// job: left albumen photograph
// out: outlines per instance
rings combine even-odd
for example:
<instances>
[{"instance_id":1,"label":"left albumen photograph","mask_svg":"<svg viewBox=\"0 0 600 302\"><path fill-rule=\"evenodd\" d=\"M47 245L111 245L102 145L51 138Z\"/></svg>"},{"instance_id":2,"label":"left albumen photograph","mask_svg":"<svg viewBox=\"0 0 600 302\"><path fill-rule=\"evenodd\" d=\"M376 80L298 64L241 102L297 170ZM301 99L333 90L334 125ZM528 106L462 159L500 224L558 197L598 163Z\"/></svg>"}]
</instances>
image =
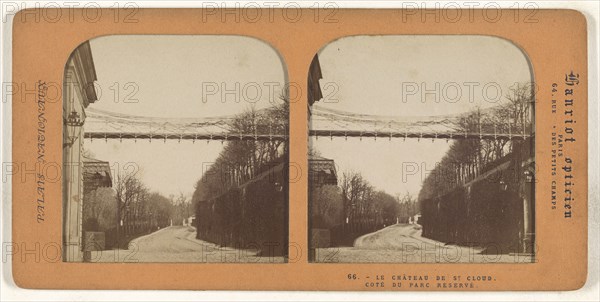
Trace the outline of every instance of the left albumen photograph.
<instances>
[{"instance_id":1,"label":"left albumen photograph","mask_svg":"<svg viewBox=\"0 0 600 302\"><path fill-rule=\"evenodd\" d=\"M100 37L83 43L74 50L65 65L63 95L63 261L74 262L285 263L287 258L288 237L288 156L289 102L285 64L275 49L261 40L240 36L198 36L134 35Z\"/></svg>"}]
</instances>

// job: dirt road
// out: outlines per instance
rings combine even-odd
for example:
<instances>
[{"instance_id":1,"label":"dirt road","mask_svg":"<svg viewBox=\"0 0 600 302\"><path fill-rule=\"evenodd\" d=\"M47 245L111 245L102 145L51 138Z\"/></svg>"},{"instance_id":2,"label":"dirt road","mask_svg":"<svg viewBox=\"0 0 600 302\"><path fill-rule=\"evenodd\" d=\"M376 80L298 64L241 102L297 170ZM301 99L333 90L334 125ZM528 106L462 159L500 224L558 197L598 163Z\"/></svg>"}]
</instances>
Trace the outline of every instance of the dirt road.
<instances>
[{"instance_id":1,"label":"dirt road","mask_svg":"<svg viewBox=\"0 0 600 302\"><path fill-rule=\"evenodd\" d=\"M316 252L316 262L363 263L516 263L531 262L531 256L510 254L500 255L489 255L481 254L482 248L449 245L420 236L422 232L420 225L408 224L396 224L372 233L364 235L356 239L353 247L319 248Z\"/></svg>"},{"instance_id":2,"label":"dirt road","mask_svg":"<svg viewBox=\"0 0 600 302\"><path fill-rule=\"evenodd\" d=\"M195 238L196 234L195 228L188 226L172 226L160 230L151 234L132 240L127 250L112 250L92 253L92 262L195 262L218 263L228 262L267 263L279 263L284 262L284 257L261 257L256 255L258 251L254 250L243 250L220 246L204 241Z\"/></svg>"}]
</instances>

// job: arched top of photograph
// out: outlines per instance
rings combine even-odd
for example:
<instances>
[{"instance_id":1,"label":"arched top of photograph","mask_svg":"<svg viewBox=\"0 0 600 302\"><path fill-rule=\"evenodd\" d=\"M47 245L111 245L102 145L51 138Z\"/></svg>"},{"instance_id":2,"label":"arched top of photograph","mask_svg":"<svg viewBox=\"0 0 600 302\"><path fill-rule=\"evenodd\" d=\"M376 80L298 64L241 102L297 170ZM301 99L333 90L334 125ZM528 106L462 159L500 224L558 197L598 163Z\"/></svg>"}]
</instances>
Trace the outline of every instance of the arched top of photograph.
<instances>
[{"instance_id":1,"label":"arched top of photograph","mask_svg":"<svg viewBox=\"0 0 600 302\"><path fill-rule=\"evenodd\" d=\"M328 262L317 255L327 254L328 248L349 247L336 255L340 262L439 262L426 257L404 258L401 252L406 244L418 246L425 250L436 250L436 246L454 246L463 256L475 251L475 258L459 257L451 262L484 262L484 255L499 254L499 262L510 262L511 246L528 262L534 258L532 247L535 240L533 168L535 160L535 88L532 69L526 54L510 41L496 37L468 35L405 35L401 36L354 36L341 38L326 45L314 56L308 76L309 116L309 197L311 246L317 249L310 261ZM490 242L497 244L498 250L485 245Z\"/></svg>"},{"instance_id":2,"label":"arched top of photograph","mask_svg":"<svg viewBox=\"0 0 600 302\"><path fill-rule=\"evenodd\" d=\"M377 36L352 36L340 38L327 44L318 52L317 57L322 78L319 80L323 98L315 101L316 107L334 109L354 113L389 116L430 116L465 113L475 108L487 109L507 102L507 97L516 89L523 86L532 87L533 73L528 57L518 46L505 39L491 36L469 35L379 35Z\"/></svg>"},{"instance_id":3,"label":"arched top of photograph","mask_svg":"<svg viewBox=\"0 0 600 302\"><path fill-rule=\"evenodd\" d=\"M136 116L148 116L162 118L191 118L225 116L241 113L251 108L258 110L280 104L285 97L284 88L287 81L287 72L285 64L277 50L264 41L252 37L229 35L111 35L95 38L85 42L90 50L97 78L94 85L98 100L92 109Z\"/></svg>"},{"instance_id":4,"label":"arched top of photograph","mask_svg":"<svg viewBox=\"0 0 600 302\"><path fill-rule=\"evenodd\" d=\"M114 249L137 250L140 262L224 262L219 253L244 249L253 242L252 252L226 262L284 262L287 251L287 185L283 180L288 156L289 102L286 91L287 75L285 64L276 50L261 40L249 37L228 35L117 35L100 37L84 42L75 49L66 64L63 87L63 162L65 166L74 162L83 169L63 169L64 237L69 239L74 248L65 248L63 259L70 262L89 262L94 256L100 262L124 262L122 258L107 257L103 251ZM216 247L214 257L201 257L203 249ZM264 243L273 243L281 248L268 250Z\"/></svg>"}]
</instances>

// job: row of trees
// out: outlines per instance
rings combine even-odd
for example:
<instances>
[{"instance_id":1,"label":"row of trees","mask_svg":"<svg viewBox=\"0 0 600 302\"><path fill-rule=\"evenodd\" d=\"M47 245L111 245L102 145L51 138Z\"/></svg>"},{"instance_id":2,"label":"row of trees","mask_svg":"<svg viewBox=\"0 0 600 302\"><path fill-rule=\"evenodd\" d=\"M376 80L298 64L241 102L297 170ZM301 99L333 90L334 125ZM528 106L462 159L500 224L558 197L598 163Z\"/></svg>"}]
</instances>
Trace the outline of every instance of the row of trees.
<instances>
[{"instance_id":1,"label":"row of trees","mask_svg":"<svg viewBox=\"0 0 600 302\"><path fill-rule=\"evenodd\" d=\"M483 140L473 139L455 140L440 162L424 181L419 197L422 216L420 223L423 227L423 236L444 242L451 242L457 244L476 244L484 246L491 244L501 249L489 252L500 253L508 253L518 247L522 251L528 245L523 238L530 235L530 218L526 220L524 214L533 217L525 205L533 200L532 177L534 136L533 113L533 103L534 97L531 85L521 85L513 88L506 97L507 102L488 111L476 110L464 116L459 123L460 131L471 132L481 129L486 132L495 131L506 134L531 134L529 138Z\"/></svg>"},{"instance_id":2,"label":"row of trees","mask_svg":"<svg viewBox=\"0 0 600 302\"><path fill-rule=\"evenodd\" d=\"M416 203L411 196L407 192L403 197L397 196L395 197L383 191L376 190L359 172L344 172L341 179L340 186L342 199L343 211L348 222L347 226L357 230L361 230L366 228L386 226L398 222L408 222L409 217L415 215L417 210Z\"/></svg>"},{"instance_id":3,"label":"row of trees","mask_svg":"<svg viewBox=\"0 0 600 302\"><path fill-rule=\"evenodd\" d=\"M116 173L112 188L102 187L85 191L83 206L83 231L97 231L106 233L108 247L115 246L118 242L125 243L129 239L138 235L148 233L170 225L172 221L177 224L181 224L183 217L181 209L186 203L183 193L176 201L172 195L169 199L156 192L151 192L141 181L135 172L120 171Z\"/></svg>"},{"instance_id":4,"label":"row of trees","mask_svg":"<svg viewBox=\"0 0 600 302\"><path fill-rule=\"evenodd\" d=\"M491 140L467 139L454 140L446 154L424 181L419 196L419 201L437 196L441 196L474 179L496 162L504 160L507 154L513 154L515 150L519 152L527 152L533 142L525 140L510 140L504 137ZM481 132L516 135L533 133L532 114L533 89L531 84L522 84L512 87L503 104L485 111L478 109L463 116L458 123L458 132L473 133ZM507 179L516 180L511 174Z\"/></svg>"},{"instance_id":5,"label":"row of trees","mask_svg":"<svg viewBox=\"0 0 600 302\"><path fill-rule=\"evenodd\" d=\"M83 206L83 227L84 231L105 231L115 227L117 223L117 214L114 190L110 188L101 187L96 189L85 192Z\"/></svg>"},{"instance_id":6,"label":"row of trees","mask_svg":"<svg viewBox=\"0 0 600 302\"><path fill-rule=\"evenodd\" d=\"M409 194L393 196L372 186L359 172L349 171L343 173L338 185L327 185L311 186L309 194L310 203L311 227L315 229L320 228L332 230L332 245L350 245L355 238L366 233L374 231L395 223L407 223L411 217L418 213L419 207L416 200Z\"/></svg>"},{"instance_id":7,"label":"row of trees","mask_svg":"<svg viewBox=\"0 0 600 302\"><path fill-rule=\"evenodd\" d=\"M249 247L261 249L261 255L266 252L267 245L275 245L275 254L281 255L287 252L286 233L287 209L287 159L288 149L287 140L265 140L227 141L215 161L197 182L192 198L196 212L197 238L222 245L243 248ZM288 105L287 96L282 96L280 104L261 110L249 109L235 117L228 125L233 133L248 133L282 135L287 135Z\"/></svg>"},{"instance_id":8,"label":"row of trees","mask_svg":"<svg viewBox=\"0 0 600 302\"><path fill-rule=\"evenodd\" d=\"M282 157L288 153L287 141L281 140L262 141L254 140L230 141L225 143L224 147L215 161L197 182L192 199L195 204L200 201L209 200L225 193L232 188L251 180L256 175L277 161L281 161ZM284 95L281 99L282 103L262 110L249 109L235 117L229 125L233 133L254 133L287 134L288 106L287 99Z\"/></svg>"},{"instance_id":9,"label":"row of trees","mask_svg":"<svg viewBox=\"0 0 600 302\"><path fill-rule=\"evenodd\" d=\"M120 232L126 236L149 232L170 225L173 212L173 201L155 192L151 192L141 181L136 172L118 172L114 185L116 202L118 209L118 214L120 223L117 226Z\"/></svg>"}]
</instances>

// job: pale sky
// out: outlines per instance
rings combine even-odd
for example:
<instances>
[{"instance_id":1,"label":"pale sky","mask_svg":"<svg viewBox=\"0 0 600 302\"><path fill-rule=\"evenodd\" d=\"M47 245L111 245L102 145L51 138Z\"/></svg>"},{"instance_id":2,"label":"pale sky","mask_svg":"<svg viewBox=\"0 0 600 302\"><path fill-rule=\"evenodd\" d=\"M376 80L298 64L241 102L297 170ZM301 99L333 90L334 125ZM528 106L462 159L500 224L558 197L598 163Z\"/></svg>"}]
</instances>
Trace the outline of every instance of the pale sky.
<instances>
[{"instance_id":1,"label":"pale sky","mask_svg":"<svg viewBox=\"0 0 600 302\"><path fill-rule=\"evenodd\" d=\"M270 106L273 98L277 99L286 80L286 70L277 52L267 44L252 38L236 36L183 36L138 35L134 36L110 36L97 38L90 41L100 92L99 101L89 106L92 108L132 115L175 118L216 116L237 114L252 106L258 109ZM220 141L207 142L175 141L129 141L85 140L84 147L92 152L97 159L121 164L132 162L139 167L143 182L152 190L167 196L181 192L190 197L197 181L203 173L203 163L209 163L215 160L222 148ZM235 91L239 93L224 94L224 90Z\"/></svg>"},{"instance_id":2,"label":"pale sky","mask_svg":"<svg viewBox=\"0 0 600 302\"><path fill-rule=\"evenodd\" d=\"M484 108L497 105L496 87L501 87L503 96L512 84L531 81L532 77L526 57L516 46L502 39L479 36L366 36L342 38L327 45L319 52L323 75L321 84L327 96L332 86L324 87L326 83L334 83L337 90L332 97L316 104L322 107L365 114L424 116L465 112L478 105ZM263 108L271 105L272 97L277 98L286 80L285 67L275 50L265 43L251 38L234 36L106 36L90 41L100 90L100 100L89 107L126 114L159 117L203 117L236 114L249 107ZM374 186L391 194L409 192L416 196L426 172L420 171L403 179L402 166L406 163L430 170L446 151L449 145L446 141L386 140L355 142L359 139L336 139L332 142L322 137L314 144L323 156L335 159L339 169L360 171ZM183 193L190 196L203 171L203 164L214 161L222 147L220 142L175 142L119 141L85 140L85 145L98 159L121 164L132 162L139 166L142 179L151 189L165 195ZM432 93L425 95L425 102L421 102L421 88L434 90L437 81L442 92L444 85L450 85L437 103ZM419 88L414 95L403 94L403 88ZM240 94L225 94L223 89L235 90L238 82ZM259 96L254 88L242 91L246 87L262 87ZM217 87L216 94L207 94L207 90ZM461 98L456 93L457 85L461 90ZM484 94L486 83L489 90Z\"/></svg>"},{"instance_id":3,"label":"pale sky","mask_svg":"<svg viewBox=\"0 0 600 302\"><path fill-rule=\"evenodd\" d=\"M395 116L425 116L455 114L469 111L478 106L482 108L495 106L504 101L510 87L516 83L532 82L532 76L526 56L512 43L499 38L482 36L449 36L362 36L341 38L325 46L319 53L323 78L320 82L324 95L333 95L315 104L321 107L364 114ZM408 139L404 143L401 138L390 141L380 138L376 142L372 139L345 139L313 138L310 143L325 157L334 159L340 175L345 170L359 171L375 187L393 195L408 192L416 197L426 175L443 156L451 144L442 139L437 141ZM440 83L437 101L434 93L421 94L423 90L436 91L436 83ZM402 171L412 170L415 164L419 169L414 176ZM416 91L409 93L408 89L416 87Z\"/></svg>"}]
</instances>

